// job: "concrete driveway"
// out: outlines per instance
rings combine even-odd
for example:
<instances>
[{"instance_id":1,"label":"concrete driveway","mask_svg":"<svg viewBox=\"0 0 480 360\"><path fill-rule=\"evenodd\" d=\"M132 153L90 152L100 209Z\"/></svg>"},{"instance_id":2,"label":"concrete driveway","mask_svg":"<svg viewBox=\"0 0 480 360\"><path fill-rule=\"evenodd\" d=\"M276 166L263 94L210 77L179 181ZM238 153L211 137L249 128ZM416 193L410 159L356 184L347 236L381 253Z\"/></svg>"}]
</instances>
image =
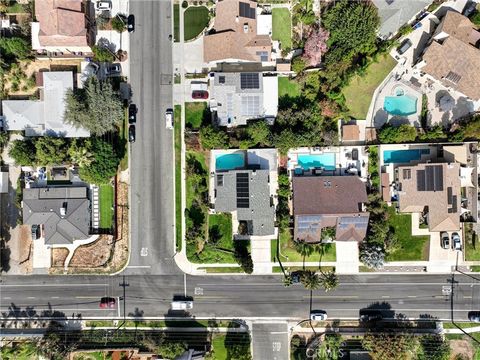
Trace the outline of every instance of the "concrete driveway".
<instances>
[{"instance_id":1,"label":"concrete driveway","mask_svg":"<svg viewBox=\"0 0 480 360\"><path fill-rule=\"evenodd\" d=\"M337 274L354 274L359 272L359 264L360 266L359 258L359 254L358 243L355 241L335 241L336 249L336 270L335 268Z\"/></svg>"}]
</instances>

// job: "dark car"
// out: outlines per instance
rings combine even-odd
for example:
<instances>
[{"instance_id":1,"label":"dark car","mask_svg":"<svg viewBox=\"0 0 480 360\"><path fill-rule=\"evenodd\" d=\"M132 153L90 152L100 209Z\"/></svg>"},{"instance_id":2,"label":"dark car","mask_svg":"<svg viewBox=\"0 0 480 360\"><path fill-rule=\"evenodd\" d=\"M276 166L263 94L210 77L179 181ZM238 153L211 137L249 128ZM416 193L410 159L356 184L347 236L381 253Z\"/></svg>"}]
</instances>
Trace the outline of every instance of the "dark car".
<instances>
[{"instance_id":1,"label":"dark car","mask_svg":"<svg viewBox=\"0 0 480 360\"><path fill-rule=\"evenodd\" d=\"M397 52L401 55L405 53L412 45L412 43L410 39L405 39L400 45L397 49Z\"/></svg>"},{"instance_id":2,"label":"dark car","mask_svg":"<svg viewBox=\"0 0 480 360\"><path fill-rule=\"evenodd\" d=\"M129 128L129 135L128 133L129 138L129 142L135 142L135 125L130 125Z\"/></svg>"},{"instance_id":3,"label":"dark car","mask_svg":"<svg viewBox=\"0 0 480 360\"><path fill-rule=\"evenodd\" d=\"M192 92L192 98L195 99L208 99L208 91L200 90L196 90Z\"/></svg>"},{"instance_id":4,"label":"dark car","mask_svg":"<svg viewBox=\"0 0 480 360\"><path fill-rule=\"evenodd\" d=\"M127 19L127 26L128 32L133 32L135 29L135 19L134 15L129 15Z\"/></svg>"},{"instance_id":5,"label":"dark car","mask_svg":"<svg viewBox=\"0 0 480 360\"><path fill-rule=\"evenodd\" d=\"M120 76L122 71L121 66L119 63L114 63L116 64L110 64L106 66L105 72L107 76Z\"/></svg>"},{"instance_id":6,"label":"dark car","mask_svg":"<svg viewBox=\"0 0 480 360\"><path fill-rule=\"evenodd\" d=\"M39 225L35 224L31 226L31 228L32 240L36 240L39 236L39 232L40 228Z\"/></svg>"},{"instance_id":7,"label":"dark car","mask_svg":"<svg viewBox=\"0 0 480 360\"><path fill-rule=\"evenodd\" d=\"M102 297L100 301L99 307L103 309L114 308L116 307L116 299L111 297Z\"/></svg>"},{"instance_id":8,"label":"dark car","mask_svg":"<svg viewBox=\"0 0 480 360\"><path fill-rule=\"evenodd\" d=\"M297 271L299 272L294 272L291 274L292 284L297 284L301 283L301 272Z\"/></svg>"},{"instance_id":9,"label":"dark car","mask_svg":"<svg viewBox=\"0 0 480 360\"><path fill-rule=\"evenodd\" d=\"M471 322L480 323L480 312L477 311L473 311L468 313L468 318Z\"/></svg>"},{"instance_id":10,"label":"dark car","mask_svg":"<svg viewBox=\"0 0 480 360\"><path fill-rule=\"evenodd\" d=\"M441 245L443 249L449 249L450 247L449 237L448 233L444 232L442 232L441 235Z\"/></svg>"},{"instance_id":11,"label":"dark car","mask_svg":"<svg viewBox=\"0 0 480 360\"><path fill-rule=\"evenodd\" d=\"M378 321L383 319L383 316L380 310L366 310L360 312L360 320L361 322L365 322Z\"/></svg>"},{"instance_id":12,"label":"dark car","mask_svg":"<svg viewBox=\"0 0 480 360\"><path fill-rule=\"evenodd\" d=\"M131 104L129 105L128 114L129 122L130 124L135 123L136 123L136 120L137 108L135 104Z\"/></svg>"}]
</instances>

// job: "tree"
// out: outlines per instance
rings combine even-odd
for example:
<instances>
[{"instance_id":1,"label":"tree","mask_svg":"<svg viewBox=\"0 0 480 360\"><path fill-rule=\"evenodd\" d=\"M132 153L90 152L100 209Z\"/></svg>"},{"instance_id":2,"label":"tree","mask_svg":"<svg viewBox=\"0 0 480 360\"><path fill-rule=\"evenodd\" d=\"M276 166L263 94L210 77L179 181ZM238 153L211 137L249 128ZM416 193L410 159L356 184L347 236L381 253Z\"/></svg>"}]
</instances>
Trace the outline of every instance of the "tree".
<instances>
[{"instance_id":1,"label":"tree","mask_svg":"<svg viewBox=\"0 0 480 360\"><path fill-rule=\"evenodd\" d=\"M183 342L177 341L173 341L165 340L158 346L157 351L162 357L163 358L169 359L173 359L179 356L184 353L187 349L187 345Z\"/></svg>"},{"instance_id":2,"label":"tree","mask_svg":"<svg viewBox=\"0 0 480 360\"><path fill-rule=\"evenodd\" d=\"M4 37L0 37L0 57L6 58L11 60L15 59L22 60L29 58L31 55L31 48L28 42L22 38L18 37L9 37L11 38Z\"/></svg>"},{"instance_id":3,"label":"tree","mask_svg":"<svg viewBox=\"0 0 480 360\"><path fill-rule=\"evenodd\" d=\"M306 62L304 58L300 56L296 57L292 60L292 69L296 74L300 74L303 73L303 72L306 67Z\"/></svg>"},{"instance_id":4,"label":"tree","mask_svg":"<svg viewBox=\"0 0 480 360\"><path fill-rule=\"evenodd\" d=\"M84 181L95 184L101 184L108 183L116 173L120 160L112 145L98 138L91 138L92 144L92 152L94 155L94 160L88 165L81 166L79 172L80 176Z\"/></svg>"},{"instance_id":5,"label":"tree","mask_svg":"<svg viewBox=\"0 0 480 360\"><path fill-rule=\"evenodd\" d=\"M294 13L304 25L311 25L315 23L316 17L314 12L313 11L313 1L311 0L300 0L294 7L293 9Z\"/></svg>"},{"instance_id":6,"label":"tree","mask_svg":"<svg viewBox=\"0 0 480 360\"><path fill-rule=\"evenodd\" d=\"M327 49L327 43L329 36L329 32L320 27L311 29L304 47L304 52L303 57L307 60L308 66L317 67L321 62L322 56L326 53Z\"/></svg>"},{"instance_id":7,"label":"tree","mask_svg":"<svg viewBox=\"0 0 480 360\"><path fill-rule=\"evenodd\" d=\"M369 268L374 269L379 269L383 268L384 263L385 253L383 247L377 244L373 243L366 242L361 246L360 255L360 260L363 264Z\"/></svg>"},{"instance_id":8,"label":"tree","mask_svg":"<svg viewBox=\"0 0 480 360\"><path fill-rule=\"evenodd\" d=\"M224 343L227 352L226 359L239 360L251 360L252 358L250 350L250 336L248 332L238 332L228 331L225 338ZM231 322L228 327L230 328L238 325Z\"/></svg>"},{"instance_id":9,"label":"tree","mask_svg":"<svg viewBox=\"0 0 480 360\"><path fill-rule=\"evenodd\" d=\"M9 138L9 133L5 131L1 132L0 133L0 151L8 144Z\"/></svg>"},{"instance_id":10,"label":"tree","mask_svg":"<svg viewBox=\"0 0 480 360\"><path fill-rule=\"evenodd\" d=\"M333 271L329 271L325 272L321 272L320 278L322 287L324 288L325 292L327 292L335 289L338 285L338 278L335 272Z\"/></svg>"},{"instance_id":11,"label":"tree","mask_svg":"<svg viewBox=\"0 0 480 360\"><path fill-rule=\"evenodd\" d=\"M92 145L90 139L80 140L75 138L71 143L68 149L68 155L70 158L71 163L80 167L86 167L90 165L95 159L94 155L91 151Z\"/></svg>"},{"instance_id":12,"label":"tree","mask_svg":"<svg viewBox=\"0 0 480 360\"><path fill-rule=\"evenodd\" d=\"M125 15L123 14L118 13L111 21L111 23L112 29L120 33L124 32L125 31L127 27L126 25L127 19Z\"/></svg>"},{"instance_id":13,"label":"tree","mask_svg":"<svg viewBox=\"0 0 480 360\"><path fill-rule=\"evenodd\" d=\"M383 332L375 334L367 333L362 340L362 346L367 350L368 350L373 360L402 360L412 358L418 345L418 342L414 335L410 334L391 334Z\"/></svg>"},{"instance_id":14,"label":"tree","mask_svg":"<svg viewBox=\"0 0 480 360\"><path fill-rule=\"evenodd\" d=\"M414 142L417 136L417 132L416 128L412 126L407 124L403 124L397 127L387 123L379 130L378 137L381 143L403 143Z\"/></svg>"},{"instance_id":15,"label":"tree","mask_svg":"<svg viewBox=\"0 0 480 360\"><path fill-rule=\"evenodd\" d=\"M228 147L228 136L223 130L219 130L215 129L212 125L208 125L201 128L200 133L200 140L203 148L208 150L213 149L222 149Z\"/></svg>"},{"instance_id":16,"label":"tree","mask_svg":"<svg viewBox=\"0 0 480 360\"><path fill-rule=\"evenodd\" d=\"M75 92L70 89L67 93L66 100L65 122L66 122L78 128L82 127L88 130L93 134L98 135L102 135L107 132L115 130L117 126L121 123L125 115L124 114L123 106L117 92L113 90L112 85L107 81L100 81L95 77L89 77L85 83L83 89L77 89Z\"/></svg>"},{"instance_id":17,"label":"tree","mask_svg":"<svg viewBox=\"0 0 480 360\"><path fill-rule=\"evenodd\" d=\"M115 58L113 53L107 47L96 45L92 46L92 51L94 55L94 60L98 61L99 62L109 62L107 63L113 62Z\"/></svg>"},{"instance_id":18,"label":"tree","mask_svg":"<svg viewBox=\"0 0 480 360\"><path fill-rule=\"evenodd\" d=\"M439 335L425 335L420 338L420 350L418 356L418 360L446 360L450 359L450 355L451 351L449 343L445 340Z\"/></svg>"},{"instance_id":19,"label":"tree","mask_svg":"<svg viewBox=\"0 0 480 360\"><path fill-rule=\"evenodd\" d=\"M247 129L247 133L251 140L252 146L260 145L261 146L269 146L271 143L271 133L270 126L264 121L258 121L248 125Z\"/></svg>"},{"instance_id":20,"label":"tree","mask_svg":"<svg viewBox=\"0 0 480 360\"><path fill-rule=\"evenodd\" d=\"M36 151L35 144L30 138L26 138L23 140L14 140L11 144L9 151L9 155L15 162L18 165L26 166L30 165L34 165L36 161L35 155Z\"/></svg>"},{"instance_id":21,"label":"tree","mask_svg":"<svg viewBox=\"0 0 480 360\"><path fill-rule=\"evenodd\" d=\"M305 268L305 258L313 253L314 249L313 245L304 241L294 239L294 247L297 252L303 256L303 268Z\"/></svg>"},{"instance_id":22,"label":"tree","mask_svg":"<svg viewBox=\"0 0 480 360\"><path fill-rule=\"evenodd\" d=\"M36 153L36 162L41 165L61 165L66 161L68 157L67 142L62 138L53 137L49 136L45 136L37 139L35 143Z\"/></svg>"},{"instance_id":23,"label":"tree","mask_svg":"<svg viewBox=\"0 0 480 360\"><path fill-rule=\"evenodd\" d=\"M322 285L322 282L319 276L316 272L309 270L304 270L302 273L301 277L301 281L304 286L307 290L315 290L319 289Z\"/></svg>"},{"instance_id":24,"label":"tree","mask_svg":"<svg viewBox=\"0 0 480 360\"><path fill-rule=\"evenodd\" d=\"M342 358L340 350L343 340L342 336L339 334L326 334L324 340L321 345L317 350L317 356L319 360L337 360Z\"/></svg>"}]
</instances>

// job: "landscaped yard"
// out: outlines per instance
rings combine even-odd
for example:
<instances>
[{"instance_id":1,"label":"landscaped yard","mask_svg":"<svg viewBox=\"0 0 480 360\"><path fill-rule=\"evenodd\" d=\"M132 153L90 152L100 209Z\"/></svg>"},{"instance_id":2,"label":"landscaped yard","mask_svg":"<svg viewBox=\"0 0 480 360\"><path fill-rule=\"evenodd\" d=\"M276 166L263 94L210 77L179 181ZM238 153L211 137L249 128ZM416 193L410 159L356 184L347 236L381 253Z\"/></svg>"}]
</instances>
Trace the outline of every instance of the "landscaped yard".
<instances>
[{"instance_id":1,"label":"landscaped yard","mask_svg":"<svg viewBox=\"0 0 480 360\"><path fill-rule=\"evenodd\" d=\"M388 210L389 217L388 224L395 233L397 237L399 245L396 250L386 255L386 261L405 261L424 260L428 260L429 236L412 236L411 231L412 227L410 214L397 214L394 207L392 205Z\"/></svg>"},{"instance_id":2,"label":"landscaped yard","mask_svg":"<svg viewBox=\"0 0 480 360\"><path fill-rule=\"evenodd\" d=\"M394 67L396 64L395 60L388 54L379 58L378 61L373 63L368 67L364 76L355 75L347 86L342 91L346 100L346 104L349 109L349 114L356 119L365 119L375 90Z\"/></svg>"},{"instance_id":3,"label":"landscaped yard","mask_svg":"<svg viewBox=\"0 0 480 360\"><path fill-rule=\"evenodd\" d=\"M111 229L113 224L114 190L112 186L108 184L103 184L105 185L100 185L99 192L100 217L100 229Z\"/></svg>"},{"instance_id":4,"label":"landscaped yard","mask_svg":"<svg viewBox=\"0 0 480 360\"><path fill-rule=\"evenodd\" d=\"M232 219L231 214L224 213L226 214L213 214L209 215L209 243L215 243L217 247L229 249L233 249L232 230Z\"/></svg>"},{"instance_id":5,"label":"landscaped yard","mask_svg":"<svg viewBox=\"0 0 480 360\"><path fill-rule=\"evenodd\" d=\"M280 260L283 262L303 262L303 256L295 250L294 244L292 238L290 231L286 230L280 234ZM322 258L322 262L329 261L336 261L336 248L334 243L324 245L326 251ZM320 256L318 252L313 252L310 256L305 257L305 262L318 262ZM272 241L271 247L272 257L272 262L274 257L276 257L277 243L276 239Z\"/></svg>"},{"instance_id":6,"label":"landscaped yard","mask_svg":"<svg viewBox=\"0 0 480 360\"><path fill-rule=\"evenodd\" d=\"M182 182L181 177L181 152L182 148L181 135L181 105L175 105L174 112L174 131L175 139L174 137L175 145L175 206L176 228L176 243L177 251L181 251L182 224L182 206L181 202L182 198L181 187Z\"/></svg>"},{"instance_id":7,"label":"landscaped yard","mask_svg":"<svg viewBox=\"0 0 480 360\"><path fill-rule=\"evenodd\" d=\"M180 6L179 4L175 4L173 5L174 21L174 40L175 42L179 42L180 38L179 22L179 16Z\"/></svg>"},{"instance_id":8,"label":"landscaped yard","mask_svg":"<svg viewBox=\"0 0 480 360\"><path fill-rule=\"evenodd\" d=\"M289 9L285 8L273 8L272 11L272 40L279 40L281 43L282 49L291 49L292 45L291 33L292 31L291 16Z\"/></svg>"},{"instance_id":9,"label":"landscaped yard","mask_svg":"<svg viewBox=\"0 0 480 360\"><path fill-rule=\"evenodd\" d=\"M186 176L186 206L188 210L192 204L194 199L198 196L195 190L196 183L196 179L194 177L190 177ZM199 152L188 151L186 154L186 157L193 156L200 165L203 171L207 172L208 168L206 164L206 160L203 153Z\"/></svg>"},{"instance_id":10,"label":"landscaped yard","mask_svg":"<svg viewBox=\"0 0 480 360\"><path fill-rule=\"evenodd\" d=\"M225 346L225 344L226 334L215 334L212 341L211 346L212 344L212 351L210 355L208 355L206 359L211 360L227 360L227 350Z\"/></svg>"},{"instance_id":11,"label":"landscaped yard","mask_svg":"<svg viewBox=\"0 0 480 360\"><path fill-rule=\"evenodd\" d=\"M478 235L473 233L473 228L472 224L466 223L464 227L465 236L464 240L464 244L465 260L468 261L480 261L480 245L478 241Z\"/></svg>"},{"instance_id":12,"label":"landscaped yard","mask_svg":"<svg viewBox=\"0 0 480 360\"><path fill-rule=\"evenodd\" d=\"M204 6L192 6L188 7L184 13L184 40L187 41L195 38L208 26L209 22L209 13L208 9Z\"/></svg>"},{"instance_id":13,"label":"landscaped yard","mask_svg":"<svg viewBox=\"0 0 480 360\"><path fill-rule=\"evenodd\" d=\"M207 102L186 102L185 105L185 126L188 128L199 129L202 124L206 112L207 106Z\"/></svg>"},{"instance_id":14,"label":"landscaped yard","mask_svg":"<svg viewBox=\"0 0 480 360\"><path fill-rule=\"evenodd\" d=\"M281 98L285 96L289 96L290 98L294 98L300 96L300 87L298 83L293 80L291 80L287 77L279 77L278 80L278 97Z\"/></svg>"}]
</instances>

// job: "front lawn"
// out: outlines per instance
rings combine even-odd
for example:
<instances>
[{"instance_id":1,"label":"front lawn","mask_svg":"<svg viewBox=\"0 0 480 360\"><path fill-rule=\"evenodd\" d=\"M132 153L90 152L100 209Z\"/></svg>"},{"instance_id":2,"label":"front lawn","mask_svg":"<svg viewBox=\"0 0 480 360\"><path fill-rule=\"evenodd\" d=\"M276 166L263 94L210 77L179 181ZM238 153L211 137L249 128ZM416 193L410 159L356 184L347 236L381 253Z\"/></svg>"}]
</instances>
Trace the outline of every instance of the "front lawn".
<instances>
[{"instance_id":1,"label":"front lawn","mask_svg":"<svg viewBox=\"0 0 480 360\"><path fill-rule=\"evenodd\" d=\"M342 92L346 100L346 104L349 109L349 114L356 119L365 119L375 90L395 66L397 62L388 54L379 58L378 61L369 65L364 76L355 75L350 81L349 85L344 88Z\"/></svg>"},{"instance_id":2,"label":"front lawn","mask_svg":"<svg viewBox=\"0 0 480 360\"><path fill-rule=\"evenodd\" d=\"M227 213L220 214L209 214L209 243L215 243L216 247L223 248L230 250L233 250L232 227L232 218L231 214Z\"/></svg>"},{"instance_id":3,"label":"front lawn","mask_svg":"<svg viewBox=\"0 0 480 360\"><path fill-rule=\"evenodd\" d=\"M300 88L299 84L295 81L291 80L287 77L279 77L278 80L278 97L281 98L287 96L291 98L295 98L300 96Z\"/></svg>"},{"instance_id":4,"label":"front lawn","mask_svg":"<svg viewBox=\"0 0 480 360\"><path fill-rule=\"evenodd\" d=\"M186 176L186 205L187 209L191 207L193 200L198 197L196 190L196 185L197 178L193 177ZM198 163L201 169L202 173L207 174L208 166L207 168L205 156L202 152L187 151L186 155L187 159L192 155Z\"/></svg>"},{"instance_id":5,"label":"front lawn","mask_svg":"<svg viewBox=\"0 0 480 360\"><path fill-rule=\"evenodd\" d=\"M290 230L285 230L280 233L280 260L283 262L303 262L303 256L295 250L294 244L292 238ZM322 262L331 261L336 261L336 247L334 243L330 244L324 244L326 252L322 257ZM310 256L305 257L305 262L318 262L320 255L316 252L313 252ZM276 258L277 250L277 239L272 240L271 248L272 256L272 262L275 256Z\"/></svg>"},{"instance_id":6,"label":"front lawn","mask_svg":"<svg viewBox=\"0 0 480 360\"><path fill-rule=\"evenodd\" d=\"M174 40L175 42L179 42L180 34L180 28L179 30L180 23L179 16L180 10L180 6L179 4L175 4L173 5L174 21L174 27L173 25L174 31Z\"/></svg>"},{"instance_id":7,"label":"front lawn","mask_svg":"<svg viewBox=\"0 0 480 360\"><path fill-rule=\"evenodd\" d=\"M111 229L113 224L113 219L114 211L113 213L114 201L114 190L112 186L108 184L100 185L99 190L100 219L100 229Z\"/></svg>"},{"instance_id":8,"label":"front lawn","mask_svg":"<svg viewBox=\"0 0 480 360\"><path fill-rule=\"evenodd\" d=\"M184 41L191 40L195 38L208 26L209 22L209 10L204 6L191 6L193 7L188 7L184 13Z\"/></svg>"},{"instance_id":9,"label":"front lawn","mask_svg":"<svg viewBox=\"0 0 480 360\"><path fill-rule=\"evenodd\" d=\"M201 126L205 115L207 110L207 102L185 102L185 127L193 129L199 129Z\"/></svg>"},{"instance_id":10,"label":"front lawn","mask_svg":"<svg viewBox=\"0 0 480 360\"><path fill-rule=\"evenodd\" d=\"M182 196L181 187L182 183L181 172L181 153L182 149L181 132L181 105L175 105L174 112L174 133L175 155L175 207L176 229L176 243L177 251L181 251L182 229Z\"/></svg>"},{"instance_id":11,"label":"front lawn","mask_svg":"<svg viewBox=\"0 0 480 360\"><path fill-rule=\"evenodd\" d=\"M394 232L398 240L398 245L395 250L387 254L386 261L424 261L428 260L429 236L412 236L411 233L412 225L411 218L411 214L397 214L394 207L392 206L388 208L389 216L388 225Z\"/></svg>"},{"instance_id":12,"label":"front lawn","mask_svg":"<svg viewBox=\"0 0 480 360\"><path fill-rule=\"evenodd\" d=\"M272 39L277 40L281 42L282 49L291 49L292 45L292 32L291 15L289 9L285 8L273 8L272 11Z\"/></svg>"},{"instance_id":13,"label":"front lawn","mask_svg":"<svg viewBox=\"0 0 480 360\"><path fill-rule=\"evenodd\" d=\"M480 261L480 245L478 241L478 236L473 230L473 225L469 223L465 223L464 228L464 245L465 261Z\"/></svg>"},{"instance_id":14,"label":"front lawn","mask_svg":"<svg viewBox=\"0 0 480 360\"><path fill-rule=\"evenodd\" d=\"M225 360L228 358L227 355L228 354L225 345L226 334L215 334L212 341L211 345L212 347L211 352L207 357L208 360Z\"/></svg>"}]
</instances>

